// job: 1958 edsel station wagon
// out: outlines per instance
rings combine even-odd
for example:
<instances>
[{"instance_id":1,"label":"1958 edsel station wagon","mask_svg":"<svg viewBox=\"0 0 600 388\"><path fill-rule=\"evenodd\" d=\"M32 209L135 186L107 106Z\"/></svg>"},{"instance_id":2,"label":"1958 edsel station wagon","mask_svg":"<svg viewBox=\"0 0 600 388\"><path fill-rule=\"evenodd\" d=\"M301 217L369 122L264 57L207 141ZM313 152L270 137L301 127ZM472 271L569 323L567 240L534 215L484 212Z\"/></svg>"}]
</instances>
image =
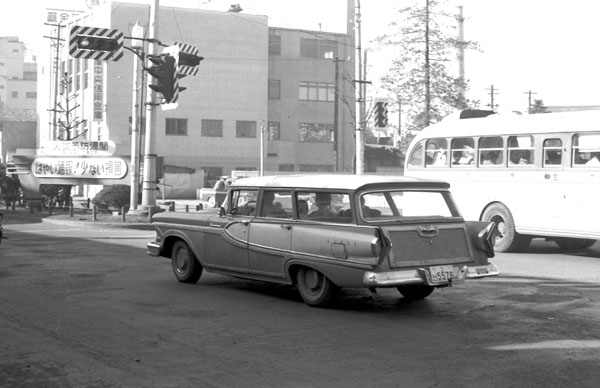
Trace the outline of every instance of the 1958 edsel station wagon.
<instances>
[{"instance_id":1,"label":"1958 edsel station wagon","mask_svg":"<svg viewBox=\"0 0 600 388\"><path fill-rule=\"evenodd\" d=\"M159 212L151 218L157 233L156 241L147 244L147 254L171 258L174 275L180 282L193 283L198 282L203 270L243 278L295 285L304 301L311 306L324 306L341 287L361 288L396 287L405 298L420 299L429 296L435 288L446 287L466 279L498 275L498 269L487 260L493 256L494 223L464 221L453 201L447 183L403 177L357 175L289 175L241 179L233 183L220 210L203 210L196 213Z\"/></svg>"}]
</instances>

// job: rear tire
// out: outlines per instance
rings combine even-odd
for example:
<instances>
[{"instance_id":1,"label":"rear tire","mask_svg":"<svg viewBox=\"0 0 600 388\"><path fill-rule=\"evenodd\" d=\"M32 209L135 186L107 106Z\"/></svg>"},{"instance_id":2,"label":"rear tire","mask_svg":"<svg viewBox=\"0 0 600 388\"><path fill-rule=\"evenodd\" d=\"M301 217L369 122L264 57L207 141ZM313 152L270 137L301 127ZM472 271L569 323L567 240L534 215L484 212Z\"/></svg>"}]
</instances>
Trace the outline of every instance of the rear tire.
<instances>
[{"instance_id":1,"label":"rear tire","mask_svg":"<svg viewBox=\"0 0 600 388\"><path fill-rule=\"evenodd\" d=\"M420 300L425 298L429 296L433 291L434 287L426 285L404 285L402 286L398 286L397 288L401 295L408 300Z\"/></svg>"},{"instance_id":2,"label":"rear tire","mask_svg":"<svg viewBox=\"0 0 600 388\"><path fill-rule=\"evenodd\" d=\"M525 250L530 244L532 237L530 236L522 235L516 232L514 220L510 210L502 204L497 203L489 206L484 212L482 217L482 221L495 222L497 229L494 250L500 252L511 252L521 250Z\"/></svg>"},{"instance_id":3,"label":"rear tire","mask_svg":"<svg viewBox=\"0 0 600 388\"><path fill-rule=\"evenodd\" d=\"M171 257L173 273L179 282L188 283L192 284L197 282L202 274L203 268L187 244L181 240L174 243Z\"/></svg>"},{"instance_id":4,"label":"rear tire","mask_svg":"<svg viewBox=\"0 0 600 388\"><path fill-rule=\"evenodd\" d=\"M561 248L565 250L579 250L589 248L595 244L598 241L594 239L568 238L557 238L553 241Z\"/></svg>"},{"instance_id":5,"label":"rear tire","mask_svg":"<svg viewBox=\"0 0 600 388\"><path fill-rule=\"evenodd\" d=\"M311 268L303 267L298 270L296 277L297 287L300 295L306 304L316 307L321 307L326 305L338 291L337 286L332 283L325 275Z\"/></svg>"}]
</instances>

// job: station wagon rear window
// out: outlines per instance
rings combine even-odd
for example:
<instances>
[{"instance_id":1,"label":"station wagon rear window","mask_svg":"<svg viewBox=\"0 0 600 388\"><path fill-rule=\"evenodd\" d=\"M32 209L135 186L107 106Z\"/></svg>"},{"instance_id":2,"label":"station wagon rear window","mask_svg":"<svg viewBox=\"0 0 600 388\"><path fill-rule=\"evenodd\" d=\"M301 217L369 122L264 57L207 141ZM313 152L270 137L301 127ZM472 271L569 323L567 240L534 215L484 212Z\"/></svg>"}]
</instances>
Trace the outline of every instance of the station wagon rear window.
<instances>
[{"instance_id":1,"label":"station wagon rear window","mask_svg":"<svg viewBox=\"0 0 600 388\"><path fill-rule=\"evenodd\" d=\"M362 217L366 220L384 220L388 218L395 219L409 217L442 217L447 218L461 216L456 209L455 209L446 192L418 191L384 191L380 192L372 192L365 194L360 197L361 211Z\"/></svg>"}]
</instances>

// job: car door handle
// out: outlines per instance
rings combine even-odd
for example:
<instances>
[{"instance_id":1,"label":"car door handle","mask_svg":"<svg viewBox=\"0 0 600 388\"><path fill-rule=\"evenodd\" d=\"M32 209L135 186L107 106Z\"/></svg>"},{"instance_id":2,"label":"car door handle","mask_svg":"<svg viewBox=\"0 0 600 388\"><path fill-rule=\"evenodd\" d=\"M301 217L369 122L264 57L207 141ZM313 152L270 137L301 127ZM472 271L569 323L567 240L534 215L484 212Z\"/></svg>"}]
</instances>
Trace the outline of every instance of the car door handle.
<instances>
[{"instance_id":1,"label":"car door handle","mask_svg":"<svg viewBox=\"0 0 600 388\"><path fill-rule=\"evenodd\" d=\"M292 225L290 224L280 224L280 228L281 228L285 229L290 230L292 229Z\"/></svg>"}]
</instances>

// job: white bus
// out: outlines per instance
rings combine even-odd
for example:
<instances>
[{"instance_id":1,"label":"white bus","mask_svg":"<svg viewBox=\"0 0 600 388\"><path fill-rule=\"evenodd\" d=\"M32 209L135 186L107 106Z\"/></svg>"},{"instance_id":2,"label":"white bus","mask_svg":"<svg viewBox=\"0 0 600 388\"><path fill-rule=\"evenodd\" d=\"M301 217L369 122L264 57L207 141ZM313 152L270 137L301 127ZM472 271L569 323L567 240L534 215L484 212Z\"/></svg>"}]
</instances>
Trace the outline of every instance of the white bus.
<instances>
[{"instance_id":1,"label":"white bus","mask_svg":"<svg viewBox=\"0 0 600 388\"><path fill-rule=\"evenodd\" d=\"M600 237L600 111L574 112L508 116L493 114L486 117L463 119L449 117L422 130L410 143L405 163L405 175L444 180L450 182L453 195L465 219L492 221L498 225L498 234L495 247L497 251L513 251L526 249L532 238L540 237L554 241L563 249L583 249L592 246Z\"/></svg>"}]
</instances>

